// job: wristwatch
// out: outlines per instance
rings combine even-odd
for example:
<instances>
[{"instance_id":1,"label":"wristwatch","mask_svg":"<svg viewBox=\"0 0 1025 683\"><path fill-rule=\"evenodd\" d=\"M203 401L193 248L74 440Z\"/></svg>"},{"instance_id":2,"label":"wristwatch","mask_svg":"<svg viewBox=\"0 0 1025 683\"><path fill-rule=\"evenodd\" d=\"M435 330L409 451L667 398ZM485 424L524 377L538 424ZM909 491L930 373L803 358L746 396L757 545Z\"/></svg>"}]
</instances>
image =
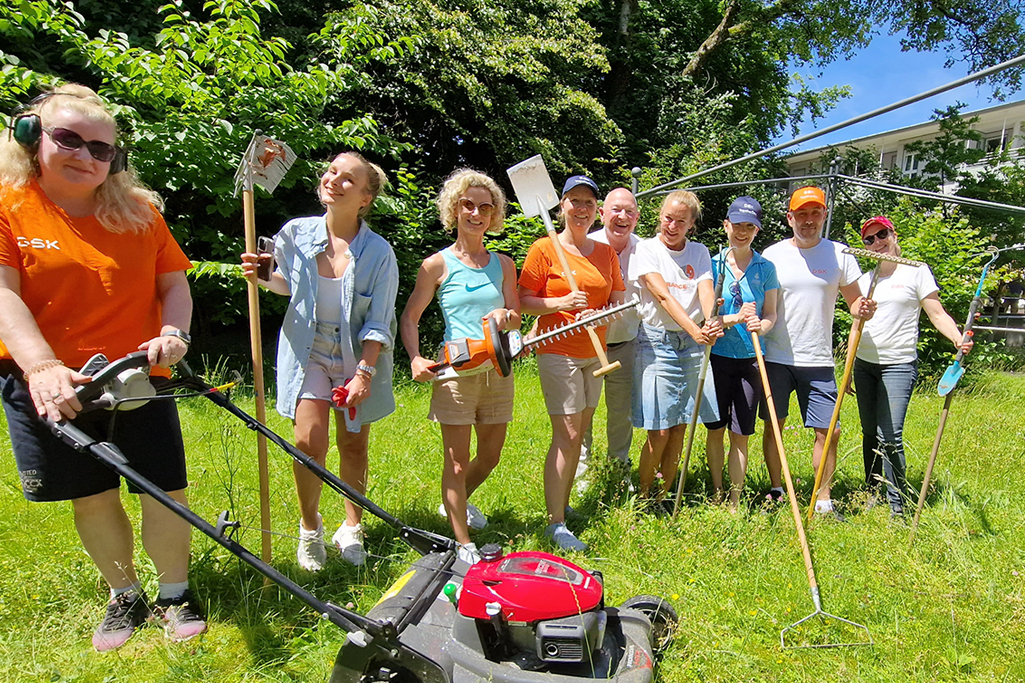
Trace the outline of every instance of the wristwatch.
<instances>
[{"instance_id":1,"label":"wristwatch","mask_svg":"<svg viewBox=\"0 0 1025 683\"><path fill-rule=\"evenodd\" d=\"M174 328L165 332L160 336L166 336L175 337L181 340L187 347L191 347L191 335L180 329Z\"/></svg>"},{"instance_id":2,"label":"wristwatch","mask_svg":"<svg viewBox=\"0 0 1025 683\"><path fill-rule=\"evenodd\" d=\"M366 374L371 378L374 377L377 371L375 367L367 364L362 361L358 363L357 368L356 367L357 372L362 372Z\"/></svg>"}]
</instances>

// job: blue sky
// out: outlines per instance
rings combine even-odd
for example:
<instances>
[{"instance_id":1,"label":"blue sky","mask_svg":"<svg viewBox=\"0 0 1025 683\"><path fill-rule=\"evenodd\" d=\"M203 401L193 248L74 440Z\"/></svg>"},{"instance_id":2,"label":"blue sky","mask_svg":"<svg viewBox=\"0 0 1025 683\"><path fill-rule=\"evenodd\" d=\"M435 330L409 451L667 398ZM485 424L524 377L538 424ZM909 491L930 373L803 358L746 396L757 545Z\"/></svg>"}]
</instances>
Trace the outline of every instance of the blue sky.
<instances>
[{"instance_id":1,"label":"blue sky","mask_svg":"<svg viewBox=\"0 0 1025 683\"><path fill-rule=\"evenodd\" d=\"M833 62L820 73L813 68L799 71L814 90L834 85L851 85L851 97L843 100L826 117L813 125L807 122L801 125L800 136L835 124L950 82L969 74L968 64L957 63L949 69L943 67L946 58L944 53L900 52L899 36L880 35L866 48L850 59ZM942 108L959 101L969 104L965 111L971 111L1001 104L991 99L991 87L969 84L807 142L788 151L813 148L927 121L935 109ZM793 137L788 129L775 143L789 142ZM1007 101L1016 101L1023 98L1023 93L1019 92L1010 96Z\"/></svg>"}]
</instances>

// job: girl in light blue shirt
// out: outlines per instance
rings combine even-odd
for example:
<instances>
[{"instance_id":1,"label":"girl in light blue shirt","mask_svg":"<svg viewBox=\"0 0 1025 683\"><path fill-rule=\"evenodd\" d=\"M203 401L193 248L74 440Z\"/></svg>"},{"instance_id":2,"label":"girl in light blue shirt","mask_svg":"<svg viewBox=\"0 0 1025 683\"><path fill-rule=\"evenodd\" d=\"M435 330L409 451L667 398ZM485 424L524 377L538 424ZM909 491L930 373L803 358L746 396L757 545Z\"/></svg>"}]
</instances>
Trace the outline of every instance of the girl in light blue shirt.
<instances>
[{"instance_id":1,"label":"girl in light blue shirt","mask_svg":"<svg viewBox=\"0 0 1025 683\"><path fill-rule=\"evenodd\" d=\"M387 180L382 170L353 151L336 156L320 180L318 195L327 212L322 216L299 218L287 223L275 237L275 270L269 280L257 280L260 285L290 299L279 337L277 364L277 410L294 421L296 446L323 466L330 446L330 415L334 412L341 479L363 494L366 489L370 424L392 413L396 409L391 385L396 324L395 303L398 286L398 264L390 244L371 230L363 219ZM293 465L301 515L297 560L308 571L319 571L326 560L323 520L318 512L322 481L299 463ZM364 564L367 555L363 547L362 509L346 500L346 519L332 538L345 560L356 565ZM258 255L243 253L243 266L247 276L255 280ZM344 406L332 410L332 389L343 385L348 394Z\"/></svg>"}]
</instances>

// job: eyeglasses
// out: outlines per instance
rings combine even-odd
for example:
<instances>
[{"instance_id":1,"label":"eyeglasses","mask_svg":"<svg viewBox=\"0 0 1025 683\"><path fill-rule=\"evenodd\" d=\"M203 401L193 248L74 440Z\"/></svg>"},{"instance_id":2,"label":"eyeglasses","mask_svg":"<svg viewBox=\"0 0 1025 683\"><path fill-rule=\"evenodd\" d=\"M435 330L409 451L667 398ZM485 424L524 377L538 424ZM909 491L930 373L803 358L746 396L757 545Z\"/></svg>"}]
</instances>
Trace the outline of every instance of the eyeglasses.
<instances>
[{"instance_id":1,"label":"eyeglasses","mask_svg":"<svg viewBox=\"0 0 1025 683\"><path fill-rule=\"evenodd\" d=\"M85 145L92 157L98 161L108 163L114 160L117 154L117 147L101 141L94 140L86 141L78 134L68 129L59 127L49 128L43 128L55 145L65 150L74 151Z\"/></svg>"},{"instance_id":2,"label":"eyeglasses","mask_svg":"<svg viewBox=\"0 0 1025 683\"><path fill-rule=\"evenodd\" d=\"M890 236L891 232L890 228L883 228L874 234L864 237L862 240L865 245L872 245L876 239L885 240Z\"/></svg>"},{"instance_id":3,"label":"eyeglasses","mask_svg":"<svg viewBox=\"0 0 1025 683\"><path fill-rule=\"evenodd\" d=\"M743 303L743 298L739 282L734 281L730 286L729 290L733 298L734 307L739 309Z\"/></svg>"},{"instance_id":4,"label":"eyeglasses","mask_svg":"<svg viewBox=\"0 0 1025 683\"><path fill-rule=\"evenodd\" d=\"M476 204L472 201L466 198L459 198L459 206L468 213L472 214L475 210L482 216L491 216L494 210L494 205L487 203Z\"/></svg>"}]
</instances>

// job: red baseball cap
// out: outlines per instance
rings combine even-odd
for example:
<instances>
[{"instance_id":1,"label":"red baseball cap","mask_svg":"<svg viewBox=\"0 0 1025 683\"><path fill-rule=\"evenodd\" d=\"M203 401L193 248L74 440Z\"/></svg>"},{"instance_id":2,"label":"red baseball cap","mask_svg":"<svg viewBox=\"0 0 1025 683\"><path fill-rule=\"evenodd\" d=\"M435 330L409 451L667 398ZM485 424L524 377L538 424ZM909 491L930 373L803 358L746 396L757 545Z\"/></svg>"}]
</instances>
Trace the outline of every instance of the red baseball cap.
<instances>
[{"instance_id":1,"label":"red baseball cap","mask_svg":"<svg viewBox=\"0 0 1025 683\"><path fill-rule=\"evenodd\" d=\"M884 216L875 216L865 221L861 228L861 235L863 239L866 235L866 232L871 225L876 224L888 229L895 233L896 231L892 222Z\"/></svg>"},{"instance_id":2,"label":"red baseball cap","mask_svg":"<svg viewBox=\"0 0 1025 683\"><path fill-rule=\"evenodd\" d=\"M824 207L826 206L825 194L822 189L812 186L808 186L796 190L792 195L789 205L789 211L795 211L808 204L812 203L816 203Z\"/></svg>"}]
</instances>

